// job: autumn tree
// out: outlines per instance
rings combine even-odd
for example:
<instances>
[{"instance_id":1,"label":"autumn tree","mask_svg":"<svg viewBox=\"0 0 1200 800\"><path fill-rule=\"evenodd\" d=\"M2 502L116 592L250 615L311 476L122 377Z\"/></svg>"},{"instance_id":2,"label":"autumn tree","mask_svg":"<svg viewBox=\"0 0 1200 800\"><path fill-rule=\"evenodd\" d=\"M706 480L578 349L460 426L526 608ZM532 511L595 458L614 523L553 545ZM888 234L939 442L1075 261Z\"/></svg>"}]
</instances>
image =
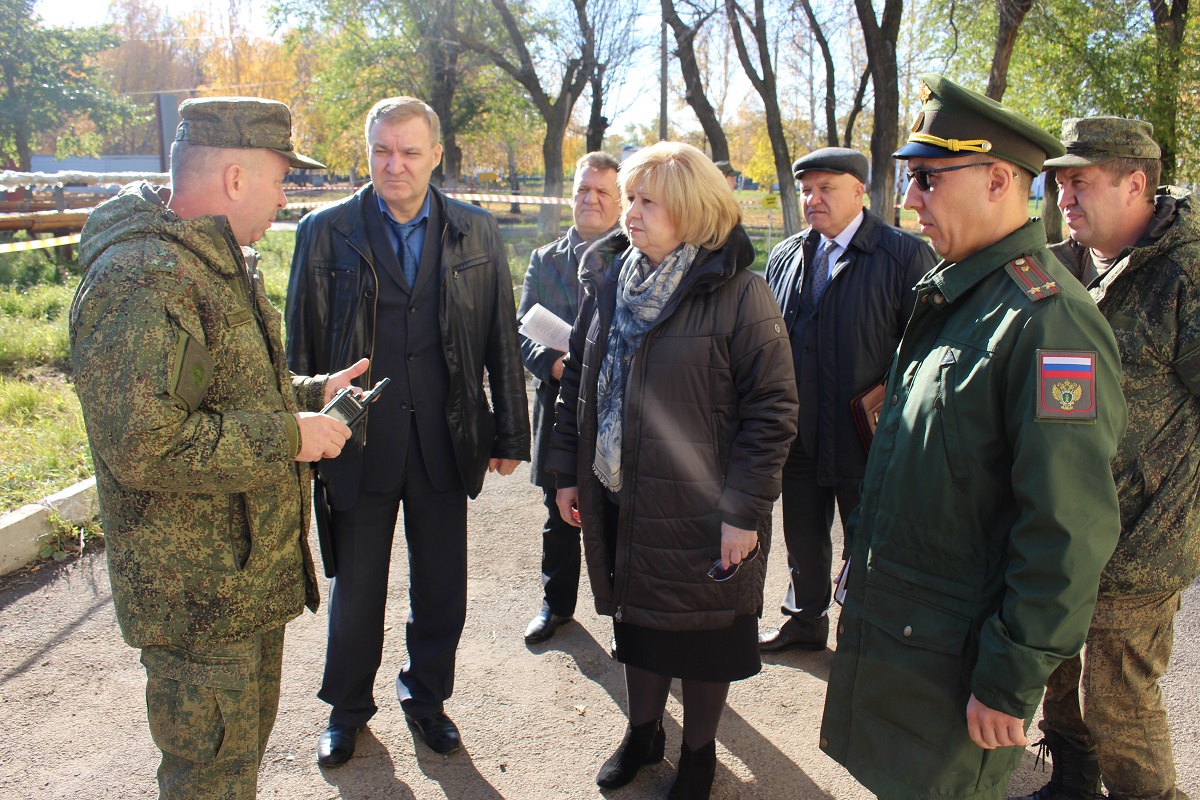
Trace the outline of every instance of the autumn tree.
<instances>
[{"instance_id":1,"label":"autumn tree","mask_svg":"<svg viewBox=\"0 0 1200 800\"><path fill-rule=\"evenodd\" d=\"M702 29L721 9L717 2L699 4L685 0L661 0L662 18L671 29L675 43L674 54L679 62L685 89L684 98L695 114L704 132L714 161L730 161L729 145L719 114L708 99L700 61L697 56L696 41ZM688 17L680 13L681 7Z\"/></svg>"},{"instance_id":2,"label":"autumn tree","mask_svg":"<svg viewBox=\"0 0 1200 800\"><path fill-rule=\"evenodd\" d=\"M79 154L81 150L97 151L102 140L97 136L83 136L83 127L97 127L102 134L125 107L108 87L108 80L99 67L96 56L117 44L116 38L101 28L49 28L41 26L34 12L34 0L0 0L0 160L23 171L29 171L34 142L41 136L50 136L66 146L58 149L56 155L63 157Z\"/></svg>"},{"instance_id":3,"label":"autumn tree","mask_svg":"<svg viewBox=\"0 0 1200 800\"><path fill-rule=\"evenodd\" d=\"M454 30L453 37L467 48L484 55L525 89L543 121L544 197L561 197L563 193L563 139L575 105L584 90L596 64L594 27L589 14L589 0L570 0L570 9L560 18L536 15L530 6L520 5L516 14L507 0L491 0L503 32L489 38L474 36L463 30ZM560 206L547 204L542 206L539 218L539 231L543 238L556 237L559 230ZM557 55L554 59L535 59L534 52ZM553 72L556 77L547 80L548 87L543 85L542 72Z\"/></svg>"},{"instance_id":4,"label":"autumn tree","mask_svg":"<svg viewBox=\"0 0 1200 800\"><path fill-rule=\"evenodd\" d=\"M743 69L762 100L767 133L780 189L780 196L785 235L795 234L802 228L795 182L791 170L791 160L780 105L775 65L770 46L767 15L763 0L752 0L752 13L745 8L739 0L725 0L726 16ZM750 33L749 46L742 26Z\"/></svg>"},{"instance_id":5,"label":"autumn tree","mask_svg":"<svg viewBox=\"0 0 1200 800\"><path fill-rule=\"evenodd\" d=\"M872 0L854 0L867 50L874 94L871 152L870 205L882 219L889 220L893 217L895 179L892 153L896 150L899 137L899 95L897 57L897 45L903 6L902 0L884 0L883 17L877 17Z\"/></svg>"}]
</instances>

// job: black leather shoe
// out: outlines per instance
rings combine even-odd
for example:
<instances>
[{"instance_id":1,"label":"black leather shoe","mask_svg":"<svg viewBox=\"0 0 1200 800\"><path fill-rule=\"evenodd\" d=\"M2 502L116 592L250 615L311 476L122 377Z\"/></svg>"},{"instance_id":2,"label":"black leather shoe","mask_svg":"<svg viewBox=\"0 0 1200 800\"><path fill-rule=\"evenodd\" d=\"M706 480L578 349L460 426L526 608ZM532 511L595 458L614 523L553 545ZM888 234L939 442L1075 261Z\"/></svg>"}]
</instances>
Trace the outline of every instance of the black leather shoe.
<instances>
[{"instance_id":1,"label":"black leather shoe","mask_svg":"<svg viewBox=\"0 0 1200 800\"><path fill-rule=\"evenodd\" d=\"M559 626L571 621L572 616L561 616L553 613L547 609L542 609L530 622L524 632L524 639L527 644L533 644L545 641L554 636Z\"/></svg>"},{"instance_id":2,"label":"black leather shoe","mask_svg":"<svg viewBox=\"0 0 1200 800\"><path fill-rule=\"evenodd\" d=\"M357 736L362 728L357 726L351 726L330 724L323 732L319 738L317 747L318 759L318 764L323 767L335 767L343 765L351 759L354 753Z\"/></svg>"},{"instance_id":3,"label":"black leather shoe","mask_svg":"<svg viewBox=\"0 0 1200 800\"><path fill-rule=\"evenodd\" d=\"M405 714L406 721L410 727L431 749L440 754L448 754L459 750L462 746L460 735L456 726L450 718L443 712L438 712L429 716L418 719Z\"/></svg>"},{"instance_id":4,"label":"black leather shoe","mask_svg":"<svg viewBox=\"0 0 1200 800\"><path fill-rule=\"evenodd\" d=\"M819 622L812 624L800 624L793 621L786 623L778 630L759 634L758 640L760 652L777 653L793 648L814 651L824 650L827 645L829 625L828 617L822 617Z\"/></svg>"}]
</instances>

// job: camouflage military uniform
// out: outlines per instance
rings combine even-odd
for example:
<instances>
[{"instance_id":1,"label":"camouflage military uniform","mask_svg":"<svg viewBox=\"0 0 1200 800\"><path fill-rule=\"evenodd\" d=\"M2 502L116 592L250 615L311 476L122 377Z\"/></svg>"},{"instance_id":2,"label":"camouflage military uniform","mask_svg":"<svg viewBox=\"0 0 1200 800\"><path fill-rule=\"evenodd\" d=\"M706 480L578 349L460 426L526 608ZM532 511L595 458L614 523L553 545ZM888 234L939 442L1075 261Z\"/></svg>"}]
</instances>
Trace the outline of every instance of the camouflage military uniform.
<instances>
[{"instance_id":1,"label":"camouflage military uniform","mask_svg":"<svg viewBox=\"0 0 1200 800\"><path fill-rule=\"evenodd\" d=\"M1098 750L1101 772L1111 797L1131 800L1175 798L1175 771L1165 710L1157 682L1167 669L1172 648L1173 618L1180 605L1181 592L1200 574L1200 504L1197 497L1200 465L1200 351L1200 219L1196 196L1174 187L1162 187L1156 201L1156 213L1142 239L1088 288L1116 335L1124 372L1122 387L1130 410L1128 431L1112 464L1120 503L1122 530L1115 552L1101 576L1097 606L1082 656L1065 662L1049 677L1042 728L1064 735L1085 751ZM1084 274L1091 251L1070 239L1052 249L1077 277Z\"/></svg>"},{"instance_id":2,"label":"camouflage military uniform","mask_svg":"<svg viewBox=\"0 0 1200 800\"><path fill-rule=\"evenodd\" d=\"M73 369L94 461L115 607L125 641L143 650L151 732L164 757L159 773L162 797L254 798L254 778L277 708L284 623L319 601L307 536L310 501L308 467L293 460L300 447L297 407L320 408L325 380L293 378L284 360L279 313L271 306L223 217L183 219L167 209L153 187L138 183L96 209L83 230L80 261L85 271L70 316Z\"/></svg>"}]
</instances>

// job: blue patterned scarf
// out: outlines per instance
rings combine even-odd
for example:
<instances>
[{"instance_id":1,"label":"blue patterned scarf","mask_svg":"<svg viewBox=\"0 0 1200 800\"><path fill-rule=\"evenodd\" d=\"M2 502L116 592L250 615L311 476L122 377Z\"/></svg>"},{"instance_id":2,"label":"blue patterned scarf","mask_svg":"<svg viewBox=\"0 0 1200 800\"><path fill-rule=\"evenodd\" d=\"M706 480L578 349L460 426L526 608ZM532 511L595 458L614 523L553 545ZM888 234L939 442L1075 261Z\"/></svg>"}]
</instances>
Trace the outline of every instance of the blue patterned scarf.
<instances>
[{"instance_id":1,"label":"blue patterned scarf","mask_svg":"<svg viewBox=\"0 0 1200 800\"><path fill-rule=\"evenodd\" d=\"M598 430L593 471L605 487L614 492L620 491L622 484L621 459L622 446L623 408L632 357L640 348L647 334L658 322L662 312L679 286L699 250L695 245L683 244L665 258L658 268L654 268L644 254L634 249L622 265L617 284L617 301L598 378L597 401Z\"/></svg>"}]
</instances>

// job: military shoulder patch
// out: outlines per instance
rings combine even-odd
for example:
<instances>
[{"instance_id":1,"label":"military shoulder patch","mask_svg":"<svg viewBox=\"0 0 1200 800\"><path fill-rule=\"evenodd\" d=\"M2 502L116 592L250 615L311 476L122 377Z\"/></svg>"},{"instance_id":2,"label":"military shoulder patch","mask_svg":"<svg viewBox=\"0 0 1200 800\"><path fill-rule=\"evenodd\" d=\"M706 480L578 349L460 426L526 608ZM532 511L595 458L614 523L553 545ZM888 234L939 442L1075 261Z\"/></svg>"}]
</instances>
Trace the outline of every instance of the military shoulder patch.
<instances>
[{"instance_id":1,"label":"military shoulder patch","mask_svg":"<svg viewBox=\"0 0 1200 800\"><path fill-rule=\"evenodd\" d=\"M1058 284L1050 278L1043 265L1034 255L1028 255L1016 259L1006 265L1006 270L1010 276L1030 299L1036 302L1060 292Z\"/></svg>"},{"instance_id":2,"label":"military shoulder patch","mask_svg":"<svg viewBox=\"0 0 1200 800\"><path fill-rule=\"evenodd\" d=\"M1080 421L1098 419L1097 406L1095 394L1097 359L1097 352L1044 350L1039 349L1036 354L1038 387L1036 419L1065 420Z\"/></svg>"},{"instance_id":3,"label":"military shoulder patch","mask_svg":"<svg viewBox=\"0 0 1200 800\"><path fill-rule=\"evenodd\" d=\"M1177 374L1192 394L1200 396L1200 340L1184 349L1173 365Z\"/></svg>"}]
</instances>

